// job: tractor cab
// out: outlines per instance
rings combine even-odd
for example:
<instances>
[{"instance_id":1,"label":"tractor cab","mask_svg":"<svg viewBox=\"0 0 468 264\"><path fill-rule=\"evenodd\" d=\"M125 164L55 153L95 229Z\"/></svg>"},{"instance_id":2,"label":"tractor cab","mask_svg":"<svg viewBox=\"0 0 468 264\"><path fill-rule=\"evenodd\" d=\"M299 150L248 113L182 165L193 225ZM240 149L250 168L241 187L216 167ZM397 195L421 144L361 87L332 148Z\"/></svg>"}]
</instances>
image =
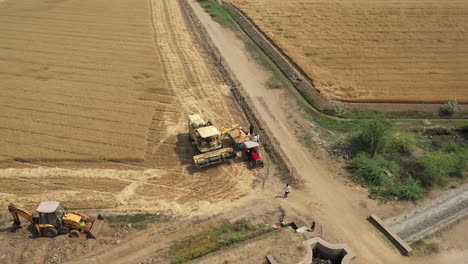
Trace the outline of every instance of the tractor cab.
<instances>
[{"instance_id":1,"label":"tractor cab","mask_svg":"<svg viewBox=\"0 0 468 264\"><path fill-rule=\"evenodd\" d=\"M47 201L45 202L41 202L36 211L39 213L38 223L42 225L45 224L53 225L54 227L58 227L62 225L61 220L65 214L65 210L58 201Z\"/></svg>"},{"instance_id":2,"label":"tractor cab","mask_svg":"<svg viewBox=\"0 0 468 264\"><path fill-rule=\"evenodd\" d=\"M259 152L259 143L257 142L251 141L247 141L243 143L243 151L244 155L249 163L249 165L250 169L259 168L263 168L264 164L260 157Z\"/></svg>"},{"instance_id":3,"label":"tractor cab","mask_svg":"<svg viewBox=\"0 0 468 264\"><path fill-rule=\"evenodd\" d=\"M68 233L70 229L64 227L63 218L66 214L66 210L61 206L60 202L54 201L47 201L45 202L41 202L36 210L38 214L35 226L37 231L40 236L49 237L54 237L59 234Z\"/></svg>"}]
</instances>

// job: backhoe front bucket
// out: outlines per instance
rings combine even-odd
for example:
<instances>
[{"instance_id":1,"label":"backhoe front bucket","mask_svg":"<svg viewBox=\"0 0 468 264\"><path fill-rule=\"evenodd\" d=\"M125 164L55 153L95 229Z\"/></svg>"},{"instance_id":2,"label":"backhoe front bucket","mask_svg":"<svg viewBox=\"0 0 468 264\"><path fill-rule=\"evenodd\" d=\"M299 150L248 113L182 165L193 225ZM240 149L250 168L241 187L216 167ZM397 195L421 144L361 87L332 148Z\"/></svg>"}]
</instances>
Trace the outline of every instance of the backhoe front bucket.
<instances>
[{"instance_id":1,"label":"backhoe front bucket","mask_svg":"<svg viewBox=\"0 0 468 264\"><path fill-rule=\"evenodd\" d=\"M212 151L194 156L193 159L196 167L199 168L204 167L215 164L224 162L231 159L235 158L237 156L235 151L231 148L223 148L218 150Z\"/></svg>"},{"instance_id":2,"label":"backhoe front bucket","mask_svg":"<svg viewBox=\"0 0 468 264\"><path fill-rule=\"evenodd\" d=\"M88 232L87 235L88 238L96 239L96 238L101 230L104 223L104 219L100 213L99 212L95 220L94 221L92 226Z\"/></svg>"}]
</instances>

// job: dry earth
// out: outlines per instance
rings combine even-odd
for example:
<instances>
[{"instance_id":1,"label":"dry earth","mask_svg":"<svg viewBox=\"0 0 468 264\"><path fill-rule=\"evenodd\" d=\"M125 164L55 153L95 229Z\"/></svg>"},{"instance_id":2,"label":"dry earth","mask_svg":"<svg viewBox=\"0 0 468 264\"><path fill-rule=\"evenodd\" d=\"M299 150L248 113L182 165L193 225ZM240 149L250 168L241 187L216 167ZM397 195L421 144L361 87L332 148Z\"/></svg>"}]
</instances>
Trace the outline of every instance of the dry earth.
<instances>
[{"instance_id":1,"label":"dry earth","mask_svg":"<svg viewBox=\"0 0 468 264\"><path fill-rule=\"evenodd\" d=\"M414 259L415 263L428 264L451 263L463 263L463 261L459 261L468 259L468 249L466 246L468 243L468 219L463 219L452 226L454 227L437 232L423 241L434 244L438 248L438 252L433 252L428 254L423 252L417 251L412 259Z\"/></svg>"},{"instance_id":2,"label":"dry earth","mask_svg":"<svg viewBox=\"0 0 468 264\"><path fill-rule=\"evenodd\" d=\"M466 41L468 34L468 2L461 0L440 1L436 0L389 1L385 0L294 0L290 1L274 0L259 0L255 1L237 0L228 0L241 9L306 72L323 95L347 101L362 102L443 102L455 99L461 102L468 102L468 48Z\"/></svg>"}]
</instances>

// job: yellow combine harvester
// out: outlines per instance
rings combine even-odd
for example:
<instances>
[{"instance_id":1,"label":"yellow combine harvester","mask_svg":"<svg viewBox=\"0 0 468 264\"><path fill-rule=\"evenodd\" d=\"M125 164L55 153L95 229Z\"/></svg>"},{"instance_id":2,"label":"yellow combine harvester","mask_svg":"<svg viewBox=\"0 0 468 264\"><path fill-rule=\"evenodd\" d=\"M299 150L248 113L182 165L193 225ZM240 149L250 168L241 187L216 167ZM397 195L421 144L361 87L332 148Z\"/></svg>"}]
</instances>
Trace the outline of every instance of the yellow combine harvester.
<instances>
[{"instance_id":1,"label":"yellow combine harvester","mask_svg":"<svg viewBox=\"0 0 468 264\"><path fill-rule=\"evenodd\" d=\"M229 147L223 147L222 139L223 137L222 133L209 121L205 122L198 114L189 115L188 122L191 140L200 154L193 157L194 163L197 168L205 167L210 165L220 163L232 159L236 157L236 151Z\"/></svg>"},{"instance_id":2,"label":"yellow combine harvester","mask_svg":"<svg viewBox=\"0 0 468 264\"><path fill-rule=\"evenodd\" d=\"M38 217L29 212L18 208L15 205L11 204L7 207L13 217L14 221L13 226L20 227L21 223L19 216L23 217L32 223L35 227L39 236L52 238L60 234L68 234L72 237L79 237L81 232L86 233L89 238L96 238L96 237L103 225L103 217L99 214L93 222L89 217L77 212L67 212L63 206L58 201L48 201L44 202L41 202L37 209Z\"/></svg>"}]
</instances>

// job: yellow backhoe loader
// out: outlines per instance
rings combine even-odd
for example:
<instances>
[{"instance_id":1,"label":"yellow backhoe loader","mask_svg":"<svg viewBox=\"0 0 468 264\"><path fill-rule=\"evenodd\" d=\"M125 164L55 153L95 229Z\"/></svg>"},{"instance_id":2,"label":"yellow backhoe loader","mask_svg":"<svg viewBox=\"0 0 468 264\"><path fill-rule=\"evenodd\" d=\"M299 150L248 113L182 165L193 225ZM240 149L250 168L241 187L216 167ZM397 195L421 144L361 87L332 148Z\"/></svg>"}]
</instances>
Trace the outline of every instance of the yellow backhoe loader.
<instances>
[{"instance_id":1,"label":"yellow backhoe loader","mask_svg":"<svg viewBox=\"0 0 468 264\"><path fill-rule=\"evenodd\" d=\"M94 221L82 214L77 212L67 212L65 208L58 201L48 201L40 203L36 211L39 215L35 216L29 212L18 208L13 204L8 205L8 209L12 215L14 221L13 225L17 227L21 226L20 216L32 223L35 227L39 236L51 238L61 234L67 234L71 237L79 237L81 232L87 234L88 238L93 238L95 239L103 224L103 218L99 213Z\"/></svg>"},{"instance_id":2,"label":"yellow backhoe loader","mask_svg":"<svg viewBox=\"0 0 468 264\"><path fill-rule=\"evenodd\" d=\"M209 121L205 122L197 113L193 115L189 115L188 122L190 137L192 144L196 146L196 148L200 154L193 157L194 163L197 168L205 167L210 165L220 163L235 158L237 154L235 150L229 147L223 147L222 140L223 136L217 128Z\"/></svg>"}]
</instances>

